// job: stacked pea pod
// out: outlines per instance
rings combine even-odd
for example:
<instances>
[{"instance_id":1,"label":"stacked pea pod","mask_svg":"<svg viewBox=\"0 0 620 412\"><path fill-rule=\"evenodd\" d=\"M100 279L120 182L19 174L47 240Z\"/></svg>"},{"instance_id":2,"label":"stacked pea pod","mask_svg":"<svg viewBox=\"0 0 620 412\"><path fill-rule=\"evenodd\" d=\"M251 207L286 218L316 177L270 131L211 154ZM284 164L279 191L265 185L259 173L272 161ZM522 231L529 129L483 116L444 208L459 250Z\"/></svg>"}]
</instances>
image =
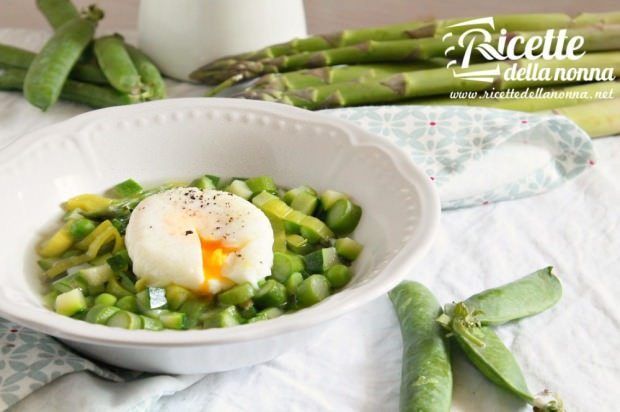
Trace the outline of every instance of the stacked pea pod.
<instances>
[{"instance_id":1,"label":"stacked pea pod","mask_svg":"<svg viewBox=\"0 0 620 412\"><path fill-rule=\"evenodd\" d=\"M54 29L54 33L38 54L14 47L0 44L0 90L23 90L24 95L31 104L45 111L60 99L81 103L96 108L136 103L165 97L165 84L159 71L149 58L136 48L125 43L121 35L116 35L94 38L98 21L103 18L103 12L95 6L91 6L80 14L70 0L37 0L37 6Z\"/></svg>"},{"instance_id":2,"label":"stacked pea pod","mask_svg":"<svg viewBox=\"0 0 620 412\"><path fill-rule=\"evenodd\" d=\"M559 78L552 81L504 80L503 73L514 63L503 61L474 64L468 68L473 72L501 68L491 83L468 81L453 76L452 70L446 70L445 51L451 48L450 57L459 58L464 49L459 46L459 34L469 29L482 28L492 33L490 43L496 45L501 42L500 29L505 29L511 34L522 36L525 40L544 35L548 29L566 29L569 37L582 36L585 41L581 50L588 53L578 60L536 60L540 70L559 68L613 68L616 77L620 73L620 12L584 13L574 17L560 13L503 15L494 17L494 29L482 23L453 27L469 19L420 21L379 27L348 30L332 34L313 36L267 47L257 51L221 58L195 70L190 76L196 80L216 87L209 94L214 95L241 81L258 79L235 97L278 102L312 110L352 106L386 104L466 104L533 112L556 111L574 120L593 137L620 133L620 98L620 84L616 82L578 84L570 78ZM574 92L563 96L585 96L574 98L531 98L491 99L445 98L452 91L477 92L488 90L522 89L542 86L544 92L559 88ZM481 37L473 37L477 45L485 40ZM526 46L520 43L516 51L523 52ZM524 59L518 63L530 64ZM596 94L605 89L606 94Z\"/></svg>"},{"instance_id":3,"label":"stacked pea pod","mask_svg":"<svg viewBox=\"0 0 620 412\"><path fill-rule=\"evenodd\" d=\"M389 293L401 325L403 340L403 360L400 407L401 411L450 411L452 389L452 375L449 352L449 340L454 341L474 366L490 381L532 405L537 412L559 412L565 410L558 396L546 390L536 395L531 394L521 370L516 360L491 327L496 326L537 314L549 308L559 301L562 293L561 284L549 266L511 283L476 294L459 303L447 305L443 310L431 292L421 284L409 281L403 282Z\"/></svg>"}]
</instances>

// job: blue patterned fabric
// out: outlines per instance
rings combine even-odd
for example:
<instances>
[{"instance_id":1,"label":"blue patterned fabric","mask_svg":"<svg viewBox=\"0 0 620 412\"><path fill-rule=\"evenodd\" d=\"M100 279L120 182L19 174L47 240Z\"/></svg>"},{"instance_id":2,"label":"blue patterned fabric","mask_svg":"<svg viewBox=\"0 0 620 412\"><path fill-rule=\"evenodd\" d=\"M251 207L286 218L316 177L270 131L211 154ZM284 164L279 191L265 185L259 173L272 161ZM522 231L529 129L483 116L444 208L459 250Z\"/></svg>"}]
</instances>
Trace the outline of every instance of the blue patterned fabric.
<instances>
[{"instance_id":1,"label":"blue patterned fabric","mask_svg":"<svg viewBox=\"0 0 620 412\"><path fill-rule=\"evenodd\" d=\"M537 115L478 108L450 107L390 106L386 107L368 107L330 110L326 113L354 123L375 134L391 140L403 148L438 186L444 209L472 206L529 196L544 192L579 174L595 161L591 142L587 135L570 121L562 117ZM0 342L2 354L0 361L0 408L4 409L22 399L35 390L61 376L78 371L89 371L103 378L118 382L138 378L140 374L97 364L74 353L55 339L0 319ZM528 147L533 147L542 154L538 163L529 168ZM505 176L501 185L489 176L501 168ZM520 160L513 165L508 160L513 152L516 160L521 151ZM494 152L508 152L502 157L493 159Z\"/></svg>"}]
</instances>

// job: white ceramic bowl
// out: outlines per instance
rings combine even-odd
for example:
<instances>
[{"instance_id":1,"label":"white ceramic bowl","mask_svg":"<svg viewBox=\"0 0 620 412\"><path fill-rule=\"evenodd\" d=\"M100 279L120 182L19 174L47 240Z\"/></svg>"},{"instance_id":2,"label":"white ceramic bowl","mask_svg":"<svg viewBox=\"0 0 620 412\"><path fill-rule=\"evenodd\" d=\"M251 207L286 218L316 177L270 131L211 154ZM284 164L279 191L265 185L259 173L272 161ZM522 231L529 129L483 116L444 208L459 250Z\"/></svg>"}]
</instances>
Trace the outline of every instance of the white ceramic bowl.
<instances>
[{"instance_id":1,"label":"white ceramic bowl","mask_svg":"<svg viewBox=\"0 0 620 412\"><path fill-rule=\"evenodd\" d=\"M310 340L311 335L321 330L329 320L342 315L384 294L401 280L428 249L438 226L440 207L437 193L429 180L405 153L385 139L374 136L352 125L328 116L275 104L233 99L196 99L171 100L93 111L28 135L0 152L0 215L4 217L0 249L0 315L36 330L59 338L75 349L92 357L121 367L154 372L177 373L202 373L227 370L267 361ZM206 173L228 176L271 175L281 185L309 184L320 190L331 188L350 193L363 208L363 217L354 237L366 246L355 265L354 278L345 289L313 307L269 321L225 329L150 332L126 330L91 324L58 315L41 306L41 289L34 247L62 216L59 205L70 196L86 192L98 193L129 177L142 182L158 183L173 179L188 179Z\"/></svg>"}]
</instances>

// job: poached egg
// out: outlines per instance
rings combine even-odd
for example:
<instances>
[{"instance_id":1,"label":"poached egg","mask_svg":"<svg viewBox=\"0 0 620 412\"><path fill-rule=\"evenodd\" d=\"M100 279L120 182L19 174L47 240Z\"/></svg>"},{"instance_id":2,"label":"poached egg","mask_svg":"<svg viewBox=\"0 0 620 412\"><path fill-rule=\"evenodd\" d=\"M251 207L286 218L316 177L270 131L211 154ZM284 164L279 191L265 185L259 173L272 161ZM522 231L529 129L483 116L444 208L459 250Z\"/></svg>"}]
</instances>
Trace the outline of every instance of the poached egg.
<instances>
[{"instance_id":1,"label":"poached egg","mask_svg":"<svg viewBox=\"0 0 620 412\"><path fill-rule=\"evenodd\" d=\"M180 285L201 295L211 295L241 283L248 282L257 287L258 281L270 275L273 258L273 233L271 225L265 214L250 202L231 193L214 190L201 190L194 188L175 188L148 197L141 201L132 212L126 231L125 239L127 250L133 264L133 271L138 278L145 279L148 285L162 287L172 284Z\"/></svg>"}]
</instances>

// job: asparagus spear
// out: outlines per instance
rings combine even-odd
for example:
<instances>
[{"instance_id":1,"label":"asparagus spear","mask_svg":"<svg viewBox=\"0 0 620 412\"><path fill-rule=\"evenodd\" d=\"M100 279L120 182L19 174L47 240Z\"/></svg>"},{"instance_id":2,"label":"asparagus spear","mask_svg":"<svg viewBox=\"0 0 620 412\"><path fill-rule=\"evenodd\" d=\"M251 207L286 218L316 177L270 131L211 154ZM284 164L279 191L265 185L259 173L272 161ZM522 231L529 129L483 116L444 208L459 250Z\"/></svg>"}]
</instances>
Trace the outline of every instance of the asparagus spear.
<instances>
[{"instance_id":1,"label":"asparagus spear","mask_svg":"<svg viewBox=\"0 0 620 412\"><path fill-rule=\"evenodd\" d=\"M593 138L610 136L620 134L620 116L617 115L620 113L620 98L608 100L602 100L589 103L555 109L545 113L562 115L572 120Z\"/></svg>"},{"instance_id":2,"label":"asparagus spear","mask_svg":"<svg viewBox=\"0 0 620 412\"><path fill-rule=\"evenodd\" d=\"M547 110L551 110L593 102L598 93L610 92L610 97L600 97L603 99L612 99L617 96L620 97L620 81L608 81L606 82L589 83L564 87L544 88L542 92L549 92L553 91L566 93L568 97L542 98L488 98L458 99L447 97L443 97L420 99L416 99L402 102L402 104L411 105L452 105L486 107L527 112L535 112Z\"/></svg>"},{"instance_id":3,"label":"asparagus spear","mask_svg":"<svg viewBox=\"0 0 620 412\"><path fill-rule=\"evenodd\" d=\"M203 74L208 71L225 69L243 61L253 61L305 52L311 52L348 46L368 41L384 41L414 38L439 37L449 31L456 33L460 32L458 28L446 29L451 25L469 20L468 18L457 19L416 21L407 23L377 27L347 30L336 33L317 35L270 46L257 51L221 58L198 69L191 76L195 81L204 79ZM590 13L581 14L575 17L564 14L524 14L502 15L494 17L496 31L503 28L509 31L535 31L602 24L615 24L620 23L620 12L611 12L594 14ZM460 28L461 32L474 26Z\"/></svg>"},{"instance_id":4,"label":"asparagus spear","mask_svg":"<svg viewBox=\"0 0 620 412\"><path fill-rule=\"evenodd\" d=\"M227 70L210 72L202 79L208 83L221 82L234 77L236 81L254 78L267 73L287 72L307 68L347 64L398 62L416 61L439 57L443 57L448 47L456 47L449 57L455 57L459 53L464 53L464 48L458 46L459 37L452 36L445 39L437 38L429 38L387 41L383 42L371 41L355 45L316 52L309 52L258 61L248 61L237 64ZM568 30L567 36L583 36L585 41L582 50L587 51L620 49L620 26L603 26ZM526 41L533 36L544 36L545 32L525 32L516 34L522 36ZM500 40L499 35L493 35L490 43L495 44ZM473 42L479 43L483 42L482 36L472 37ZM520 43L518 52L523 52L524 43Z\"/></svg>"},{"instance_id":5,"label":"asparagus spear","mask_svg":"<svg viewBox=\"0 0 620 412\"><path fill-rule=\"evenodd\" d=\"M280 102L312 110L317 109L403 101L413 98L445 94L455 91L482 91L492 87L496 90L571 83L570 79L534 80L517 80L505 81L502 74L515 63L501 62L493 62L469 66L471 71L500 69L500 73L495 76L492 84L461 79L454 76L452 71L443 68L400 73L382 78L333 84L284 92L266 91L255 96L256 99ZM612 67L616 75L620 75L620 52L589 53L577 61L563 60L542 60L530 61L525 59L516 63L522 66L536 63L539 69L550 68L589 68Z\"/></svg>"}]
</instances>

